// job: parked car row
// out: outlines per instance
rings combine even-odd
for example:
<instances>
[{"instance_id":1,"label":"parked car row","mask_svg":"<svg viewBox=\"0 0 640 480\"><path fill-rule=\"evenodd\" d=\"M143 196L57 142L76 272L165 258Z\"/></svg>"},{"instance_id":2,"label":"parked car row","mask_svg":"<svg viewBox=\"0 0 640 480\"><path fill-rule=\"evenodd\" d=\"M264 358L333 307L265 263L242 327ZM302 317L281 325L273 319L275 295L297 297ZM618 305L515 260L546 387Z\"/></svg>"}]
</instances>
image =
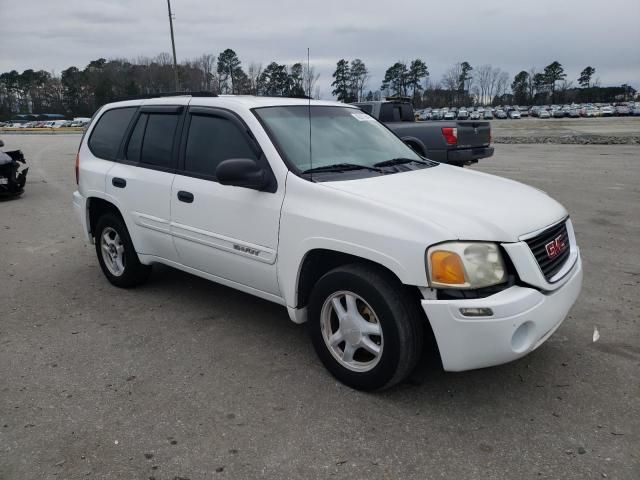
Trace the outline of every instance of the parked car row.
<instances>
[{"instance_id":1,"label":"parked car row","mask_svg":"<svg viewBox=\"0 0 640 480\"><path fill-rule=\"evenodd\" d=\"M84 120L79 121L69 120L56 120L52 121L40 121L18 122L0 122L0 127L11 128L83 128L87 126L89 122Z\"/></svg>"},{"instance_id":2,"label":"parked car row","mask_svg":"<svg viewBox=\"0 0 640 480\"><path fill-rule=\"evenodd\" d=\"M415 116L417 121L436 120L481 120L504 119L518 119L530 116L543 119L552 118L570 118L610 116L640 116L640 102L630 102L613 105L596 103L557 105L527 106L509 106L485 107L481 106L469 107L460 107L426 108L415 111Z\"/></svg>"}]
</instances>

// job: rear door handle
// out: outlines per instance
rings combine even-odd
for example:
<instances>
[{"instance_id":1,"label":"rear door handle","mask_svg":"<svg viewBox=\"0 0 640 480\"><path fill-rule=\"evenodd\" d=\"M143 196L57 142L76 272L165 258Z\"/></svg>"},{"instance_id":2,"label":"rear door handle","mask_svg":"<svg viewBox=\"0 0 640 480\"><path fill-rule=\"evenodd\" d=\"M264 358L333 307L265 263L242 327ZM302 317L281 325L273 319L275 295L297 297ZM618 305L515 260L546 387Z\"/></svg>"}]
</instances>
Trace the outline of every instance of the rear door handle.
<instances>
[{"instance_id":1,"label":"rear door handle","mask_svg":"<svg viewBox=\"0 0 640 480\"><path fill-rule=\"evenodd\" d=\"M192 203L194 200L194 196L192 193L185 191L178 191L177 196L178 200L179 200L186 203Z\"/></svg>"},{"instance_id":2,"label":"rear door handle","mask_svg":"<svg viewBox=\"0 0 640 480\"><path fill-rule=\"evenodd\" d=\"M112 184L114 187L121 188L125 188L126 186L126 180L122 178L117 177L113 177L112 180Z\"/></svg>"}]
</instances>

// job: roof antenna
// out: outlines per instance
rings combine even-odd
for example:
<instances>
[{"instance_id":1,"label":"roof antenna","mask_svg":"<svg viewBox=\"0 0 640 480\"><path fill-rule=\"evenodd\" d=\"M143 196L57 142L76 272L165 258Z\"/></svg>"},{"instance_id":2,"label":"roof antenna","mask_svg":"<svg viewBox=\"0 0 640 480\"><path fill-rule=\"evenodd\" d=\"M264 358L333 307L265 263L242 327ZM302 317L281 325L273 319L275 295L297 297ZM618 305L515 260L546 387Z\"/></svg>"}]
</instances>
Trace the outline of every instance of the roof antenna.
<instances>
[{"instance_id":1,"label":"roof antenna","mask_svg":"<svg viewBox=\"0 0 640 480\"><path fill-rule=\"evenodd\" d=\"M311 83L310 60L310 50L308 46L307 51L307 70L308 106L309 133L309 156L310 164L309 169L312 170L312 137L311 114ZM310 180L313 181L313 175L310 171Z\"/></svg>"}]
</instances>

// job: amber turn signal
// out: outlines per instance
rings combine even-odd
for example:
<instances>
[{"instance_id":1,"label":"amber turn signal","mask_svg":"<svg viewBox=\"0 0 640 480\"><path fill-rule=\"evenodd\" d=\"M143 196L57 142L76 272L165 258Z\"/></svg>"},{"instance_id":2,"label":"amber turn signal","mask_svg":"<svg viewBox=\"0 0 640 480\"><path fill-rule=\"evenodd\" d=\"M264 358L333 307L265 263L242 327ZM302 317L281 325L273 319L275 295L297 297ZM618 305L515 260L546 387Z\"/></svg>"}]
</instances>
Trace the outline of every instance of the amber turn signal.
<instances>
[{"instance_id":1,"label":"amber turn signal","mask_svg":"<svg viewBox=\"0 0 640 480\"><path fill-rule=\"evenodd\" d=\"M464 269L461 258L456 253L440 250L431 252L430 262L431 264L431 277L433 281L440 284L455 285L462 285L466 283Z\"/></svg>"}]
</instances>

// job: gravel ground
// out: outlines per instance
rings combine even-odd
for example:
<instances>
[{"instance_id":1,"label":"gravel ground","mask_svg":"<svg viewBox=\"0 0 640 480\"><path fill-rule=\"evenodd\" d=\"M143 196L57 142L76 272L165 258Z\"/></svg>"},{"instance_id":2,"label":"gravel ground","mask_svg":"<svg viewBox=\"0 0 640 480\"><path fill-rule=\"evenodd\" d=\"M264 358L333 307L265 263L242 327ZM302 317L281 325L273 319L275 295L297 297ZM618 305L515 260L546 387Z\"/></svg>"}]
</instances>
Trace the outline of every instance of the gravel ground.
<instances>
[{"instance_id":1,"label":"gravel ground","mask_svg":"<svg viewBox=\"0 0 640 480\"><path fill-rule=\"evenodd\" d=\"M491 124L495 143L524 144L550 143L555 144L640 144L640 117L618 117L546 119L529 117L516 120L493 120Z\"/></svg>"},{"instance_id":2,"label":"gravel ground","mask_svg":"<svg viewBox=\"0 0 640 480\"><path fill-rule=\"evenodd\" d=\"M549 192L570 210L584 258L585 278L584 291L566 321L547 343L529 356L508 365L464 373L444 373L426 357L409 382L384 393L364 394L337 384L316 359L303 327L291 323L284 308L168 268L156 268L148 286L126 292L110 286L99 269L92 246L83 244L72 210L73 164L79 136L3 136L8 148L22 147L32 166L23 198L0 202L0 419L0 480L104 478L108 479L327 478L452 479L640 479L640 297L640 146L497 145L494 157L473 168L521 180ZM600 330L600 341L591 342L595 325Z\"/></svg>"}]
</instances>

